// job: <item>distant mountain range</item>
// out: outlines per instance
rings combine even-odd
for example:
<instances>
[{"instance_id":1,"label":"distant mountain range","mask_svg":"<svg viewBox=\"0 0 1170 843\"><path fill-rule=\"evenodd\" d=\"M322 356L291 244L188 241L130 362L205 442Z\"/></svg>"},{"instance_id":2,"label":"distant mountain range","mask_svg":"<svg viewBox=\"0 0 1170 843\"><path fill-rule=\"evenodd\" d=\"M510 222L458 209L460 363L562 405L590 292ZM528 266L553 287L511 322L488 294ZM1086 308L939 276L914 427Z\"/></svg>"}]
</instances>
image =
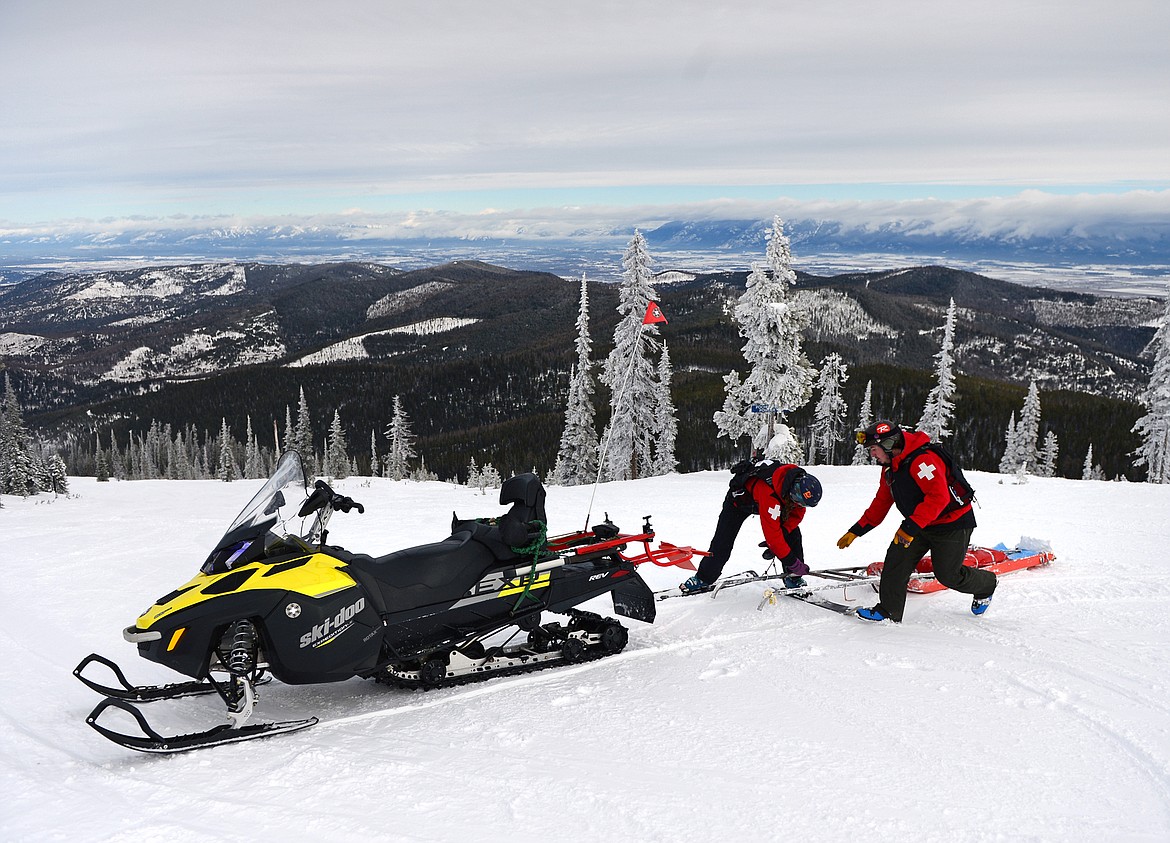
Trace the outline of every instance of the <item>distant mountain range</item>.
<instances>
[{"instance_id":1,"label":"distant mountain range","mask_svg":"<svg viewBox=\"0 0 1170 843\"><path fill-rule=\"evenodd\" d=\"M5 229L0 237L0 284L34 276L46 264L96 265L103 261L195 262L224 260L275 263L374 260L411 270L474 254L478 259L571 277L584 272L601 280L614 280L620 273L620 255L634 227L590 227L534 233L520 225L513 230L464 236L412 235L401 226L383 228L359 223L242 225L216 226L196 221L125 222L59 230ZM896 256L897 263L932 262L971 267L972 263L1009 262L1069 266L1099 265L1137 267L1138 272L1156 276L1170 274L1170 227L1154 220L1149 223L985 226L972 221L890 220L875 224L828 219L794 218L785 222L795 255L843 270L853 256ZM682 263L720 269L745 268L762 257L769 220L718 220L710 221L672 221L644 228L651 251L663 266ZM700 261L685 260L701 252Z\"/></svg>"},{"instance_id":2,"label":"distant mountain range","mask_svg":"<svg viewBox=\"0 0 1170 843\"><path fill-rule=\"evenodd\" d=\"M358 443L386 425L391 397L401 393L433 470L453 472L493 448L498 468L550 467L559 434L577 310L578 283L548 273L513 270L477 261L456 261L411 271L374 263L293 264L208 263L95 273L46 273L0 291L0 362L12 376L29 422L67 436L100 426L140 429L152 420L217 429L222 418L242 433L245 417L270 428L304 387L323 431L337 408ZM1046 400L1045 422L1060 435L1072 474L1090 442L1099 461L1114 474L1127 465L1135 398L1148 380L1147 345L1165 305L1156 299L1100 297L1029 288L943 267L915 267L891 271L820 277L800 273L796 294L813 316L805 347L814 365L832 350L844 356L852 374L845 393L855 413L866 380L874 380L875 411L914 423L929 389L948 301L957 303L956 369L964 378L957 431L978 467L993 468L1008 419L1031 379L1036 379ZM703 274L672 271L659 277L680 418L680 462L685 470L713 466L734 455L735 444L715 439L710 417L722 400L722 375L744 367L737 332L727 313L743 289L746 272ZM615 286L592 283L591 326L598 360L606 354L617 318Z\"/></svg>"}]
</instances>

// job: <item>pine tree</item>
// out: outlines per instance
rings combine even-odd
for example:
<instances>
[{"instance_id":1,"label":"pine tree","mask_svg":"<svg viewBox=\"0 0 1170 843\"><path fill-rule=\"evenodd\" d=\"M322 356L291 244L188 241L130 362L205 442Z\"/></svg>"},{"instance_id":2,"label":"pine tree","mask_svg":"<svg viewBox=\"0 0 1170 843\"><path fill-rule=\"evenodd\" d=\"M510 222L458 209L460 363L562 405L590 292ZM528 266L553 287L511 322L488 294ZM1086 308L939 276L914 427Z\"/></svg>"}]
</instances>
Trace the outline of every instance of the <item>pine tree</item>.
<instances>
[{"instance_id":1,"label":"pine tree","mask_svg":"<svg viewBox=\"0 0 1170 843\"><path fill-rule=\"evenodd\" d=\"M378 476L379 473L378 468L380 460L377 449L376 431L371 428L370 445L370 469L369 476Z\"/></svg>"},{"instance_id":2,"label":"pine tree","mask_svg":"<svg viewBox=\"0 0 1170 843\"><path fill-rule=\"evenodd\" d=\"M298 409L294 436L295 448L299 451L306 466L312 465L316 450L314 445L310 413L303 387L300 387Z\"/></svg>"},{"instance_id":3,"label":"pine tree","mask_svg":"<svg viewBox=\"0 0 1170 843\"><path fill-rule=\"evenodd\" d=\"M477 477L477 487L483 494L487 488L499 488L502 481L499 471L489 462L482 468Z\"/></svg>"},{"instance_id":4,"label":"pine tree","mask_svg":"<svg viewBox=\"0 0 1170 843\"><path fill-rule=\"evenodd\" d=\"M614 332L614 348L605 362L602 380L611 391L611 419L605 435L605 473L609 480L624 480L654 474L654 438L660 425L653 412L657 398L656 369L649 357L659 349L657 324L645 325L643 320L650 302L659 300L651 284L651 260L644 236L636 229L623 258L624 273L619 289L618 312L623 315Z\"/></svg>"},{"instance_id":5,"label":"pine tree","mask_svg":"<svg viewBox=\"0 0 1170 843\"><path fill-rule=\"evenodd\" d=\"M810 440L810 463L815 464L822 455L826 464L833 464L834 445L843 438L847 406L841 394L841 388L848 379L846 367L840 355L834 352L824 357L816 384L820 397L816 405Z\"/></svg>"},{"instance_id":6,"label":"pine tree","mask_svg":"<svg viewBox=\"0 0 1170 843\"><path fill-rule=\"evenodd\" d=\"M349 475L349 458L347 452L346 436L340 418L339 412L336 408L329 431L325 470L326 474L337 480L343 479Z\"/></svg>"},{"instance_id":7,"label":"pine tree","mask_svg":"<svg viewBox=\"0 0 1170 843\"><path fill-rule=\"evenodd\" d=\"M218 443L219 447L219 459L217 467L217 478L226 482L231 482L239 478L239 470L233 452L234 440L225 419L222 419L221 430Z\"/></svg>"},{"instance_id":8,"label":"pine tree","mask_svg":"<svg viewBox=\"0 0 1170 843\"><path fill-rule=\"evenodd\" d=\"M1015 413L1013 410L1005 434L1005 450L998 467L1000 473L1009 474L1014 472L1018 465L1018 444L1019 438Z\"/></svg>"},{"instance_id":9,"label":"pine tree","mask_svg":"<svg viewBox=\"0 0 1170 843\"><path fill-rule=\"evenodd\" d=\"M9 375L5 372L5 390L0 415L0 492L24 496L35 495L38 490L34 477L34 464L29 449L29 436L23 422L22 411L10 381Z\"/></svg>"},{"instance_id":10,"label":"pine tree","mask_svg":"<svg viewBox=\"0 0 1170 843\"><path fill-rule=\"evenodd\" d=\"M1048 431L1045 438L1043 447L1040 454L1037 467L1037 475L1043 477L1051 477L1055 476L1059 450L1057 435L1052 431Z\"/></svg>"},{"instance_id":11,"label":"pine tree","mask_svg":"<svg viewBox=\"0 0 1170 843\"><path fill-rule=\"evenodd\" d=\"M296 428L292 420L290 407L286 404L285 411L285 424L282 450L285 452L297 449L297 443ZM307 458L307 454L302 457Z\"/></svg>"},{"instance_id":12,"label":"pine tree","mask_svg":"<svg viewBox=\"0 0 1170 843\"><path fill-rule=\"evenodd\" d=\"M751 369L741 384L738 375L726 378L727 396L723 409L713 416L720 435L736 440L745 435L752 435L752 447L770 457L792 462L799 461L802 449L795 437L789 436L788 445L780 447L775 435L776 427L784 415L803 407L810 398L815 371L802 350L803 332L808 323L808 315L789 293L795 282L788 237L783 234L783 222L776 216L767 248L768 268L754 264L745 291L733 312L740 334L746 341L742 351Z\"/></svg>"},{"instance_id":13,"label":"pine tree","mask_svg":"<svg viewBox=\"0 0 1170 843\"><path fill-rule=\"evenodd\" d=\"M480 471L478 467L474 456L472 456L468 468L468 476L466 484L467 488L478 488L480 483Z\"/></svg>"},{"instance_id":14,"label":"pine tree","mask_svg":"<svg viewBox=\"0 0 1170 843\"><path fill-rule=\"evenodd\" d=\"M675 452L678 428L676 414L671 395L671 384L673 377L673 372L667 344L663 340L661 357L658 364L656 390L657 394L654 410L659 426L655 442L654 474L661 475L672 473L678 467Z\"/></svg>"},{"instance_id":15,"label":"pine tree","mask_svg":"<svg viewBox=\"0 0 1170 843\"><path fill-rule=\"evenodd\" d=\"M1023 405L1016 431L1016 466L1026 471L1038 463L1040 417L1041 413L1039 393L1036 382L1032 379Z\"/></svg>"},{"instance_id":16,"label":"pine tree","mask_svg":"<svg viewBox=\"0 0 1170 843\"><path fill-rule=\"evenodd\" d=\"M936 442L950 436L951 432L949 425L954 415L954 397L956 385L952 368L956 306L952 297L947 312L941 349L936 357L937 365L936 372L937 382L929 394L924 409L922 417L917 426L919 430L925 432Z\"/></svg>"},{"instance_id":17,"label":"pine tree","mask_svg":"<svg viewBox=\"0 0 1170 843\"><path fill-rule=\"evenodd\" d=\"M1099 474L1099 470L1093 463L1093 447L1091 443L1088 447L1082 470L1082 480L1091 480L1100 479Z\"/></svg>"},{"instance_id":18,"label":"pine tree","mask_svg":"<svg viewBox=\"0 0 1170 843\"><path fill-rule=\"evenodd\" d=\"M48 483L47 490L59 495L68 493L68 482L66 465L59 453L53 453L46 461L46 472Z\"/></svg>"},{"instance_id":19,"label":"pine tree","mask_svg":"<svg viewBox=\"0 0 1170 843\"><path fill-rule=\"evenodd\" d=\"M417 456L414 447L415 437L411 431L410 420L403 407L400 396L396 395L393 401L393 412L392 419L385 432L385 436L390 440L390 448L385 457L386 465L385 476L395 480L405 479L410 473L409 460Z\"/></svg>"},{"instance_id":20,"label":"pine tree","mask_svg":"<svg viewBox=\"0 0 1170 843\"><path fill-rule=\"evenodd\" d=\"M859 415L859 422L858 431L866 428L873 422L872 407L872 379L867 383ZM851 465L865 465L869 463L868 451L862 444L856 443Z\"/></svg>"},{"instance_id":21,"label":"pine tree","mask_svg":"<svg viewBox=\"0 0 1170 843\"><path fill-rule=\"evenodd\" d=\"M246 439L245 454L244 477L248 479L257 479L266 477L267 473L264 469L260 448L252 428L251 418L249 414L246 418Z\"/></svg>"},{"instance_id":22,"label":"pine tree","mask_svg":"<svg viewBox=\"0 0 1170 843\"><path fill-rule=\"evenodd\" d=\"M577 323L577 361L571 371L564 426L551 482L567 486L591 483L597 478L599 444L595 427L592 397L594 390L591 370L593 365L590 360L591 340L589 335L588 294L586 279L583 273L581 280L580 303Z\"/></svg>"},{"instance_id":23,"label":"pine tree","mask_svg":"<svg viewBox=\"0 0 1170 843\"><path fill-rule=\"evenodd\" d=\"M1134 424L1133 431L1142 437L1142 443L1134 453L1136 467L1146 466L1148 482L1162 484L1170 483L1170 296L1168 296L1167 307L1160 326L1151 342L1154 358L1149 385L1141 397L1141 402L1148 412Z\"/></svg>"}]
</instances>

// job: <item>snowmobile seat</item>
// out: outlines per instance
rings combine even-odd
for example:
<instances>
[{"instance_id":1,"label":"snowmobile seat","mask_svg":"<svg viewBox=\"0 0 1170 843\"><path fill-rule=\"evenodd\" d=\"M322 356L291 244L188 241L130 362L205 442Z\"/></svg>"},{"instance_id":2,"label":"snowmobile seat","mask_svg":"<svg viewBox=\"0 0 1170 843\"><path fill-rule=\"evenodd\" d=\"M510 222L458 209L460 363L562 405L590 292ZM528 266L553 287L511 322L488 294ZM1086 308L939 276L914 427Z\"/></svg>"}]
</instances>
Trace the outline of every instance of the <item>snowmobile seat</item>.
<instances>
[{"instance_id":1,"label":"snowmobile seat","mask_svg":"<svg viewBox=\"0 0 1170 843\"><path fill-rule=\"evenodd\" d=\"M531 522L538 521L547 524L545 505L546 493L538 477L530 472L510 478L501 485L500 504L512 504L511 509L492 523L476 520L461 520L453 513L452 534L465 530L470 531L474 540L489 549L497 561L508 561L518 557L514 548L529 546L539 534L539 529Z\"/></svg>"},{"instance_id":2,"label":"snowmobile seat","mask_svg":"<svg viewBox=\"0 0 1170 843\"><path fill-rule=\"evenodd\" d=\"M470 589L495 562L493 553L481 543L473 540L471 530L461 530L440 542L400 550L380 557L356 556L349 561L350 565L378 581L388 610L459 599Z\"/></svg>"}]
</instances>

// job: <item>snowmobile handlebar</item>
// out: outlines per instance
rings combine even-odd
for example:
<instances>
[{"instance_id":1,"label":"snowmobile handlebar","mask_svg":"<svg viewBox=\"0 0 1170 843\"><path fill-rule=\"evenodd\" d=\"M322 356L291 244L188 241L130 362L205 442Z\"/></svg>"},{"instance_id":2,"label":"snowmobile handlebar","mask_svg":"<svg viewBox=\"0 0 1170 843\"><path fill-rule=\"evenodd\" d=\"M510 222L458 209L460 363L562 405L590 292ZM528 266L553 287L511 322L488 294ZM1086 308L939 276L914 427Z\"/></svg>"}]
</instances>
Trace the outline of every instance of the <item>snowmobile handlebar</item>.
<instances>
[{"instance_id":1,"label":"snowmobile handlebar","mask_svg":"<svg viewBox=\"0 0 1170 843\"><path fill-rule=\"evenodd\" d=\"M328 506L335 511L348 512L356 508L360 514L364 514L364 506L351 498L337 493L323 480L317 479L313 491L301 506L298 513L298 517L306 517Z\"/></svg>"}]
</instances>

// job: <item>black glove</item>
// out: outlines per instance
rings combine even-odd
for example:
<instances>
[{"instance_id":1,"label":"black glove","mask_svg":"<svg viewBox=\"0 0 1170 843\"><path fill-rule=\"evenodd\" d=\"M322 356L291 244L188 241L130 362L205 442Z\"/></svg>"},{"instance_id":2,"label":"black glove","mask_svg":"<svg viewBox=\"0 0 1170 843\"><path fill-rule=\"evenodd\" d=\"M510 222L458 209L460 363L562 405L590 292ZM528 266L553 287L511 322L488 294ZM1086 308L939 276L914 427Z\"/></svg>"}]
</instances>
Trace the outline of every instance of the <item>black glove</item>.
<instances>
[{"instance_id":1,"label":"black glove","mask_svg":"<svg viewBox=\"0 0 1170 843\"><path fill-rule=\"evenodd\" d=\"M762 542L758 545L763 548L762 559L769 561L775 559L775 554L768 545L767 542Z\"/></svg>"}]
</instances>

